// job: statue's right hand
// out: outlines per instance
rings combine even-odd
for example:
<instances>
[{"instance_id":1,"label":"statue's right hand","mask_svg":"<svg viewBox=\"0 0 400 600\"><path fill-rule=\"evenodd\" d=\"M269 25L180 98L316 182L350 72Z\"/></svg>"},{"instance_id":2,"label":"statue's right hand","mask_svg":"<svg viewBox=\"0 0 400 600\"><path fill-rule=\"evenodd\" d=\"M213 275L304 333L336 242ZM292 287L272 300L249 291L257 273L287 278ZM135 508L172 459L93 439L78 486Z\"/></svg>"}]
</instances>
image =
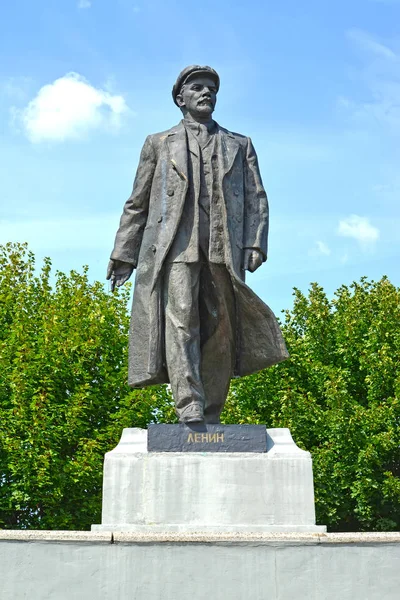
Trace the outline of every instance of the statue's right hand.
<instances>
[{"instance_id":1,"label":"statue's right hand","mask_svg":"<svg viewBox=\"0 0 400 600\"><path fill-rule=\"evenodd\" d=\"M111 281L111 291L114 291L115 287L119 287L123 285L130 277L134 269L134 265L123 261L111 259L108 264L107 273L106 279Z\"/></svg>"}]
</instances>

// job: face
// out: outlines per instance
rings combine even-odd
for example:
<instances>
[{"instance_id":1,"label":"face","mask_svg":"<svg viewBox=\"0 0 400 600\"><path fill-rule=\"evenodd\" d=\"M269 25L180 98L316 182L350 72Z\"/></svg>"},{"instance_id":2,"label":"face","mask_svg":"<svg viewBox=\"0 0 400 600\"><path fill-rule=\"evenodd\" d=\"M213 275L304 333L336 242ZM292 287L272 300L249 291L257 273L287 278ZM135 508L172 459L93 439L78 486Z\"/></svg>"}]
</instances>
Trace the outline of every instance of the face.
<instances>
[{"instance_id":1,"label":"face","mask_svg":"<svg viewBox=\"0 0 400 600\"><path fill-rule=\"evenodd\" d=\"M190 79L183 87L180 94L177 97L178 105L187 112L194 118L210 118L214 110L216 103L217 88L214 80L206 75L198 75Z\"/></svg>"}]
</instances>

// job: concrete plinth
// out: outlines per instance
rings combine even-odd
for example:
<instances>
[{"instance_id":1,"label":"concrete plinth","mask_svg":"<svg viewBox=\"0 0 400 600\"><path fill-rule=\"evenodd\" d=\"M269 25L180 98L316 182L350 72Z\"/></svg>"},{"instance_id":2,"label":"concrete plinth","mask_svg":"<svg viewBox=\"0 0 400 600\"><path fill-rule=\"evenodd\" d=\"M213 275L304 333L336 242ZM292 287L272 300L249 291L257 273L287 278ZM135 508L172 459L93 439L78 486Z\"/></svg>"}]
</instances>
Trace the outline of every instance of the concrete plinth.
<instances>
[{"instance_id":1,"label":"concrete plinth","mask_svg":"<svg viewBox=\"0 0 400 600\"><path fill-rule=\"evenodd\" d=\"M400 585L400 533L356 534L187 534L173 533L165 534L111 533L39 531L0 531L1 600L184 600L300 600L398 600Z\"/></svg>"},{"instance_id":2,"label":"concrete plinth","mask_svg":"<svg viewBox=\"0 0 400 600\"><path fill-rule=\"evenodd\" d=\"M322 532L327 528L315 525L314 493L311 455L296 446L288 429L267 429L267 452L263 453L165 453L147 452L147 430L125 428L118 447L105 455L103 492L102 525L92 525L92 530L150 532L188 532L192 531L215 532Z\"/></svg>"}]
</instances>

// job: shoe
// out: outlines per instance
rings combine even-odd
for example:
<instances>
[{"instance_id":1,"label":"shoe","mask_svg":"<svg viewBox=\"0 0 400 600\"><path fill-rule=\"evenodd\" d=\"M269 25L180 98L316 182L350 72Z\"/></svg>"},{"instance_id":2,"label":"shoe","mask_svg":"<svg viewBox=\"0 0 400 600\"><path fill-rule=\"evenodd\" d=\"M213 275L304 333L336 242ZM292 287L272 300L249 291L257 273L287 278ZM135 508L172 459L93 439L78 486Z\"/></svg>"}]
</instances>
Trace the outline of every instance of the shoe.
<instances>
[{"instance_id":1,"label":"shoe","mask_svg":"<svg viewBox=\"0 0 400 600\"><path fill-rule=\"evenodd\" d=\"M204 417L202 407L198 404L194 403L188 405L182 409L179 413L179 421L182 423L199 423L204 422Z\"/></svg>"}]
</instances>

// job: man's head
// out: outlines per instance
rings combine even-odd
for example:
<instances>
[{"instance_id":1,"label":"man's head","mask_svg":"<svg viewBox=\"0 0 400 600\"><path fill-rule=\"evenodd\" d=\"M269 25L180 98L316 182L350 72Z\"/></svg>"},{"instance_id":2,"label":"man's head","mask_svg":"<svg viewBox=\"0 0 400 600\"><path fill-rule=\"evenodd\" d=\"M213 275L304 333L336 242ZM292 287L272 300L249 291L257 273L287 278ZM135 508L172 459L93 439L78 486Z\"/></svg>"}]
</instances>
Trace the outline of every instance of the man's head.
<instances>
[{"instance_id":1,"label":"man's head","mask_svg":"<svg viewBox=\"0 0 400 600\"><path fill-rule=\"evenodd\" d=\"M183 70L178 77L177 81L174 86L172 93L174 101L185 115L189 114L194 120L202 121L206 121L210 119L215 107L217 94L220 82L219 77L215 70L210 67L202 67L194 65Z\"/></svg>"}]
</instances>

